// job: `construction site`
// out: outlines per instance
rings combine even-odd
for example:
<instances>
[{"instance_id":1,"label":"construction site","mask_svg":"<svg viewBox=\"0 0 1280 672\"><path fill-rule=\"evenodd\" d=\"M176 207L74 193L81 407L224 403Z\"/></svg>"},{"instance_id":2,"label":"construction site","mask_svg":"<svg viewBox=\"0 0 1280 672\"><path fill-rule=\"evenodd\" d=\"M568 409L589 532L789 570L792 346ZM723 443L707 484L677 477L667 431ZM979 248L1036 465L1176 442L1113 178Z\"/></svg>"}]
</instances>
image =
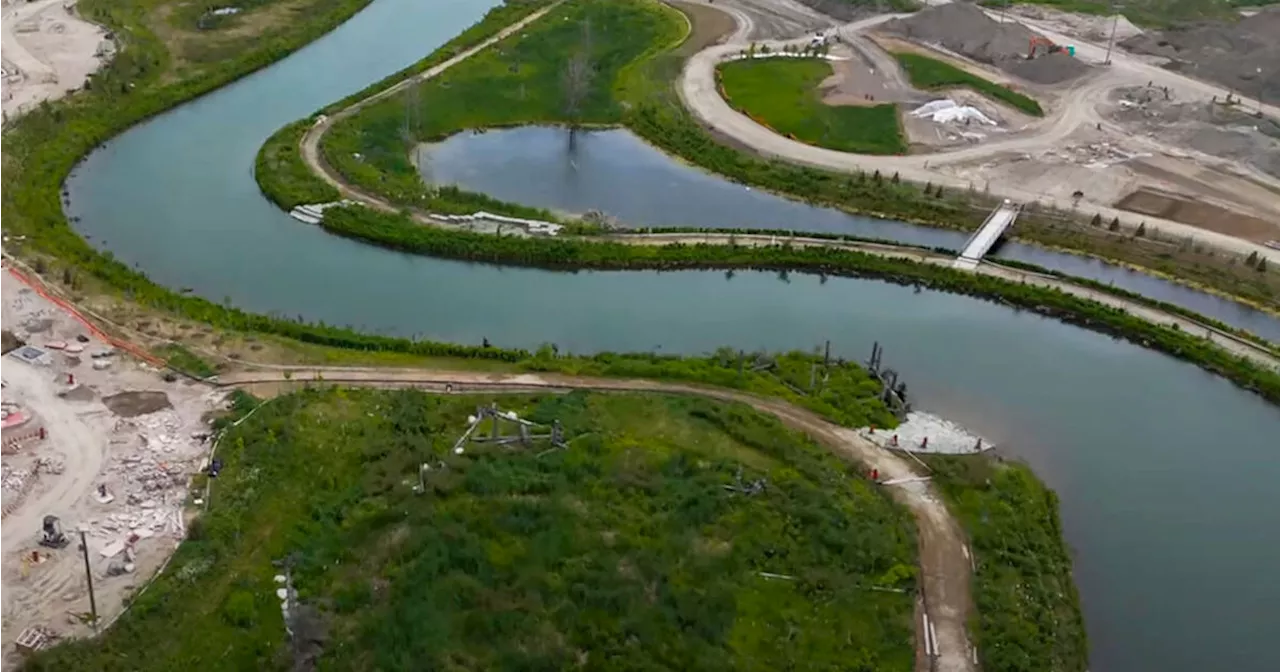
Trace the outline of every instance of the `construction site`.
<instances>
[{"instance_id":1,"label":"construction site","mask_svg":"<svg viewBox=\"0 0 1280 672\"><path fill-rule=\"evenodd\" d=\"M129 599L160 568L186 534L189 479L201 470L209 450L209 417L221 407L221 393L116 352L107 341L6 270L3 285L3 622L4 670L19 664L21 652L41 649L61 637L86 635L114 620Z\"/></svg>"},{"instance_id":2,"label":"construction site","mask_svg":"<svg viewBox=\"0 0 1280 672\"><path fill-rule=\"evenodd\" d=\"M6 120L22 113L44 101L56 99L83 86L87 78L115 53L115 44L104 29L77 16L74 0L4 0L2 29L3 35L2 47L3 115Z\"/></svg>"},{"instance_id":3,"label":"construction site","mask_svg":"<svg viewBox=\"0 0 1280 672\"><path fill-rule=\"evenodd\" d=\"M1280 51L1262 36L1280 34L1280 7L1264 8L1236 20L1159 33L1147 32L1122 17L1084 16L1031 5L994 9L963 2L937 3L912 15L872 16L841 25L834 18L809 33L825 32L834 74L821 84L825 102L835 105L897 104L910 152L904 157L865 157L863 170L893 170L920 181L962 181L974 190L1086 212L1113 208L1174 222L1265 244L1280 245L1280 131L1265 100L1280 93ZM1045 114L1038 118L970 87L950 86L920 90L912 86L896 55L921 54L1038 102ZM773 38L777 31L757 29L761 20L746 19L747 41ZM751 14L754 3L730 3L725 11ZM792 23L800 26L812 11L806 7L795 11Z\"/></svg>"}]
</instances>

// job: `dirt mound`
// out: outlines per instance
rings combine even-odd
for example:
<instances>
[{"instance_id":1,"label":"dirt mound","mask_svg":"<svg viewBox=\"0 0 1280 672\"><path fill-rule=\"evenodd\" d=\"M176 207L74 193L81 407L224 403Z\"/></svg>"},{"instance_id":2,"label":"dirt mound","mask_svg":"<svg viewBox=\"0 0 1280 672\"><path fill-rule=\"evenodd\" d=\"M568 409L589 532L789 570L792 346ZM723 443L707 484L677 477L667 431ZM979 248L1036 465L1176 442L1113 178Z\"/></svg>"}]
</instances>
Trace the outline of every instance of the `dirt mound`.
<instances>
[{"instance_id":1,"label":"dirt mound","mask_svg":"<svg viewBox=\"0 0 1280 672\"><path fill-rule=\"evenodd\" d=\"M162 391L128 391L105 397L101 401L115 414L122 417L133 417L152 413L173 407L166 393Z\"/></svg>"},{"instance_id":2,"label":"dirt mound","mask_svg":"<svg viewBox=\"0 0 1280 672\"><path fill-rule=\"evenodd\" d=\"M1089 70L1087 65L1065 54L1052 54L1028 61L1026 57L1031 39L1038 34L1018 23L1000 23L990 18L977 6L966 3L951 3L923 10L907 18L888 21L880 28L886 33L904 37L918 42L937 44L948 50L981 62L992 64L1014 75L1037 83L1053 84L1080 76Z\"/></svg>"},{"instance_id":3,"label":"dirt mound","mask_svg":"<svg viewBox=\"0 0 1280 672\"><path fill-rule=\"evenodd\" d=\"M1001 64L1001 68L1016 76L1028 81L1044 84L1052 84L1066 81L1082 75L1089 68L1067 53L1060 53L1049 54L1030 60L1023 58L1009 59L1007 63Z\"/></svg>"},{"instance_id":4,"label":"dirt mound","mask_svg":"<svg viewBox=\"0 0 1280 672\"><path fill-rule=\"evenodd\" d=\"M1280 95L1280 7L1272 7L1228 23L1206 23L1159 32L1150 32L1121 41L1119 45L1130 51L1167 58L1171 61L1165 67L1217 83L1251 98L1256 97L1260 90L1265 98L1273 99Z\"/></svg>"},{"instance_id":5,"label":"dirt mound","mask_svg":"<svg viewBox=\"0 0 1280 672\"><path fill-rule=\"evenodd\" d=\"M25 341L19 338L9 330L2 330L2 349L0 349L0 354L5 354L25 344Z\"/></svg>"}]
</instances>

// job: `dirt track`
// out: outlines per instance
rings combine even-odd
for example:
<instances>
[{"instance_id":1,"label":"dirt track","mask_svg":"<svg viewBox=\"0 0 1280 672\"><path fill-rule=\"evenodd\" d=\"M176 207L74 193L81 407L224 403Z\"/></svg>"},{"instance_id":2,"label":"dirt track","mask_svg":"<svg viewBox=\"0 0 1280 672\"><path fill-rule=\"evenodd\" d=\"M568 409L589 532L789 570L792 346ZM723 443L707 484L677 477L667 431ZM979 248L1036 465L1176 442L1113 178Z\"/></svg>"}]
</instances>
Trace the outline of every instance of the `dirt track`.
<instances>
[{"instance_id":1,"label":"dirt track","mask_svg":"<svg viewBox=\"0 0 1280 672\"><path fill-rule=\"evenodd\" d=\"M243 388L260 395L280 392L319 380L329 383L382 387L412 387L450 393L567 391L577 389L604 391L651 392L691 395L744 403L775 416L790 427L804 432L867 469L878 469L883 480L919 475L910 463L888 451L882 450L854 430L835 425L810 412L784 402L723 389L641 380L613 379L547 374L491 374L471 372L400 369L284 367L272 370L239 372L218 377L219 386ZM961 672L974 669L972 650L965 623L973 608L970 592L971 568L963 532L931 485L921 481L892 486L892 496L912 511L916 522L920 548L921 588L938 645L936 668L925 654L921 628L917 628L917 671L932 671Z\"/></svg>"},{"instance_id":2,"label":"dirt track","mask_svg":"<svg viewBox=\"0 0 1280 672\"><path fill-rule=\"evenodd\" d=\"M937 167L979 160L1003 154L1059 147L1075 130L1097 125L1121 135L1130 135L1126 130L1100 116L1095 109L1115 87L1147 81L1206 98L1223 92L1218 87L1184 77L1119 52L1112 52L1112 65L1073 89L1062 99L1054 112L1032 131L1018 136L940 154L892 157L854 155L807 145L778 135L730 107L720 96L714 78L716 64L743 48L743 43L731 41L707 48L689 59L680 81L680 93L687 107L707 126L736 143L750 147L767 156L832 170L897 172L905 179L967 189L973 184ZM1107 219L1118 218L1127 228L1136 228L1141 222L1170 236L1190 237L1242 255L1256 252L1280 264L1280 251L1237 238L1175 222L1118 210L1107 203L1091 202L1088 209ZM991 194L1026 202L1039 201L1066 211L1074 208L1070 197L1051 196L1002 183L989 184ZM1078 58L1101 62L1105 49L1054 32L1030 20L1023 22L1056 41L1076 44ZM886 15L847 24L838 30L843 34L865 30L894 17ZM774 49L805 41L799 40L764 42ZM1269 107L1268 114L1280 112Z\"/></svg>"}]
</instances>

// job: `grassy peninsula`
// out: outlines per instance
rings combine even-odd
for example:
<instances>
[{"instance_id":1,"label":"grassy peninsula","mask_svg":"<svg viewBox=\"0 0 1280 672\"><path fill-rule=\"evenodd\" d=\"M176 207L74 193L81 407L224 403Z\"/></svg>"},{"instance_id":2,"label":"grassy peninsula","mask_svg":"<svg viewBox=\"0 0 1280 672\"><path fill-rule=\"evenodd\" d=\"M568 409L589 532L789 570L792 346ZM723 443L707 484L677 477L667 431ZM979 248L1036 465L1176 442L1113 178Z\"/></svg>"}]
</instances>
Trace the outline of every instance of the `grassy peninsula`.
<instances>
[{"instance_id":1,"label":"grassy peninsula","mask_svg":"<svg viewBox=\"0 0 1280 672\"><path fill-rule=\"evenodd\" d=\"M196 664L211 670L287 670L303 663L326 669L568 669L578 666L702 669L784 668L796 664L822 669L911 670L914 662L915 538L911 517L854 469L805 437L744 406L681 397L574 393L566 396L439 397L415 391L308 389L272 400L221 438L222 475L212 483L211 507L197 519L168 569L101 637L57 647L31 659L28 670L172 671ZM538 423L562 422L567 448L470 445L461 456L449 450L478 404L492 402ZM289 641L273 578L287 561L296 596ZM756 496L728 491L739 479L768 481ZM421 462L431 463L424 494L414 494ZM254 405L243 397L239 414Z\"/></svg>"},{"instance_id":2,"label":"grassy peninsula","mask_svg":"<svg viewBox=\"0 0 1280 672\"><path fill-rule=\"evenodd\" d=\"M919 185L900 183L890 175L844 174L765 159L717 141L684 108L674 88L685 59L719 38L714 21L702 19L711 8L686 8L687 18L651 0L570 0L523 32L452 68L440 78L416 85L417 92L379 102L336 124L321 140L325 160L351 183L402 205L447 214L470 213L479 209L521 217L538 217L538 210L448 188L439 189L423 184L408 156L416 144L464 131L530 123L624 126L657 148L726 178L813 203L868 214L969 230L979 225L994 202L976 185L968 191L936 193ZM1047 212L1030 205L1019 220L1015 236L1056 248L1075 250L1143 268L1271 308L1280 308L1280 268L1258 271L1234 257L1184 240L1166 240L1111 231L1102 220L1087 221L1088 213ZM321 180L278 185L258 171L263 193L282 206L291 207L325 193ZM287 126L269 140L258 160L270 155L276 163L302 161L289 147L296 147L303 130ZM638 32L651 35L647 48L634 41L603 15L631 16ZM592 64L574 87L568 87L570 64L575 58ZM451 101L450 89L502 105L461 105L461 95ZM980 86L937 72L932 70L931 81ZM282 173L305 175L305 166L286 166ZM569 98L581 99L572 114ZM541 67L534 67L528 59L535 54ZM585 44L595 56L583 57ZM622 67L614 59L632 58Z\"/></svg>"},{"instance_id":3,"label":"grassy peninsula","mask_svg":"<svg viewBox=\"0 0 1280 672\"><path fill-rule=\"evenodd\" d=\"M984 670L1009 672L1039 670L1082 672L1088 668L1088 646L1077 591L1071 577L1071 557L1062 536L1056 495L1044 487L1025 464L1001 462L987 456L930 456L923 457L952 512L962 521L975 554L974 600L977 606L977 627L972 630Z\"/></svg>"}]
</instances>

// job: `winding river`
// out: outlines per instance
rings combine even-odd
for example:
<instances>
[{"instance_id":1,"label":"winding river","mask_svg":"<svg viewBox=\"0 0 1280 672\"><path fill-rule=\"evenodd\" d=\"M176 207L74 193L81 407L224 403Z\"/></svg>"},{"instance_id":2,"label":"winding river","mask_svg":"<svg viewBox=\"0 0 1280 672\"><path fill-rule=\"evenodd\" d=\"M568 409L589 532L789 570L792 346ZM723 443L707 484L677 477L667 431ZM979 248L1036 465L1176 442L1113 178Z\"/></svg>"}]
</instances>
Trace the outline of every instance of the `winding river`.
<instances>
[{"instance_id":1,"label":"winding river","mask_svg":"<svg viewBox=\"0 0 1280 672\"><path fill-rule=\"evenodd\" d=\"M887 361L905 375L919 405L970 426L1030 462L1059 493L1092 643L1093 671L1280 669L1280 652L1272 644L1280 584L1267 578L1280 554L1279 410L1188 364L1083 330L973 299L865 281L751 273L683 272L550 273L413 257L359 245L294 221L261 197L251 175L255 152L272 131L410 63L478 19L492 0L380 0L335 32L269 69L134 129L87 158L70 181L72 214L90 241L170 287L188 287L211 300L387 333L527 347L550 341L573 351L634 350L693 353L726 344L746 348L807 348L829 338L840 355L865 358L874 340L887 344ZM721 202L730 221L771 204L758 225L810 228L825 212L740 193L733 201L713 177L671 173L670 184L699 178L720 201L641 203L657 216L685 212L711 218ZM471 165L481 165L495 194L513 180L497 176L501 161L472 145ZM519 176L550 191L553 178L527 166L551 159L535 152ZM603 186L617 188L654 178L624 174L621 160ZM640 163L648 150L618 133L603 140L622 143ZM838 214L849 230L875 233L854 218ZM1194 295L1228 314L1235 305ZM611 190L593 187L592 198L607 198ZM1240 324L1197 303L1195 309Z\"/></svg>"}]
</instances>

